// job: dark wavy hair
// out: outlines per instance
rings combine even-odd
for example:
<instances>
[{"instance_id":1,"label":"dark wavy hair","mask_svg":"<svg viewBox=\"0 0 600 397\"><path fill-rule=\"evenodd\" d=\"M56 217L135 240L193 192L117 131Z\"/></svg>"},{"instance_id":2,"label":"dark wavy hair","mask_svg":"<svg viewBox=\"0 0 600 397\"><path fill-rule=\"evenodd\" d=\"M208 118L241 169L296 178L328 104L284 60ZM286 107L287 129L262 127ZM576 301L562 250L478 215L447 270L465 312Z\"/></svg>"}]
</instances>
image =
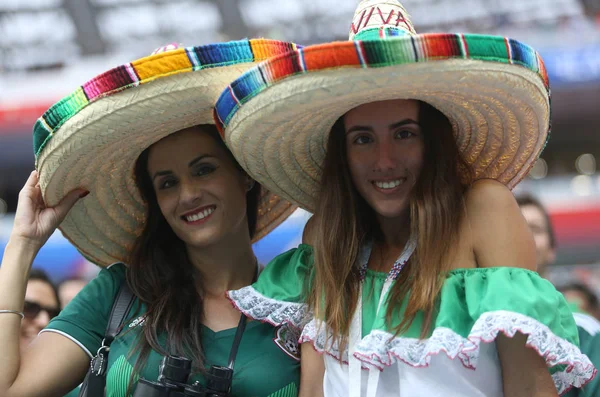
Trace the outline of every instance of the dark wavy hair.
<instances>
[{"instance_id":1,"label":"dark wavy hair","mask_svg":"<svg viewBox=\"0 0 600 397\"><path fill-rule=\"evenodd\" d=\"M149 147L139 157L135 166L135 178L137 186L147 206L146 223L140 236L136 241L132 250L126 275L127 281L134 293L147 308L143 325L143 333L139 339L136 350L140 353L130 379L130 388L135 374L139 374L145 364L152 348L163 355L174 354L190 358L193 362L195 370L204 372L204 358L201 340L201 326L203 318L203 281L188 257L184 242L178 238L169 225L160 210L148 170ZM250 238L255 235L261 186L256 182L253 187L247 194L247 206L246 213ZM214 125L199 125L199 129L213 138L242 173L244 172L224 143ZM160 334L167 334L166 348L161 347L158 340Z\"/></svg>"}]
</instances>

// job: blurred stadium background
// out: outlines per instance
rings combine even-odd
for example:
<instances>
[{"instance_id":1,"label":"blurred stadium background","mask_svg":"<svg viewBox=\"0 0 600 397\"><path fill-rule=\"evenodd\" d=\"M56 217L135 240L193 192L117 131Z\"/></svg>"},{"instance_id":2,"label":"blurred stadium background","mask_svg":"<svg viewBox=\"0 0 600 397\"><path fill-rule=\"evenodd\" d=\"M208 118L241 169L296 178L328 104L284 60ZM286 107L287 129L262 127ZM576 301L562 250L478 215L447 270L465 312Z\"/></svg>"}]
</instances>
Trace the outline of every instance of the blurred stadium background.
<instances>
[{"instance_id":1,"label":"blurred stadium background","mask_svg":"<svg viewBox=\"0 0 600 397\"><path fill-rule=\"evenodd\" d=\"M10 233L18 192L33 167L31 130L36 119L53 103L89 79L110 68L147 55L155 48L173 42L188 46L247 37L265 37L294 41L301 44L347 39L347 32L357 0L0 0L0 253ZM404 3L418 32L462 32L499 34L520 40L538 49L544 58L551 81L553 129L549 144L528 178L516 190L534 193L550 209L559 244L557 265L553 267L551 278L558 281L576 279L586 282L600 292L600 174L597 170L597 162L600 157L600 0L405 0ZM34 265L47 270L56 281L75 275L93 276L97 270L94 265L87 263L58 231L42 250ZM300 211L255 247L260 261L265 263L278 253L298 244L308 214Z\"/></svg>"}]
</instances>

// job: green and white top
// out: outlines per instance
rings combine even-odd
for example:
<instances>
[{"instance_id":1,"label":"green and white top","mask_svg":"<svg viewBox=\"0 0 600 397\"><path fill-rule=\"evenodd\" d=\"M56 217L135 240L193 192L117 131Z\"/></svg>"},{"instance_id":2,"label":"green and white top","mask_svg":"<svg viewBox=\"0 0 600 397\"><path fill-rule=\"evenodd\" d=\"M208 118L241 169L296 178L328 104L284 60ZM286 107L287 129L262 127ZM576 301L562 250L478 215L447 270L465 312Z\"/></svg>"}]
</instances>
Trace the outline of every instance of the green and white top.
<instances>
[{"instance_id":1,"label":"green and white top","mask_svg":"<svg viewBox=\"0 0 600 397\"><path fill-rule=\"evenodd\" d=\"M236 291L229 291L228 296L239 309L249 317L275 325L290 324L302 330L301 343L310 342L318 352L323 352L326 368L324 386L325 396L371 395L376 396L423 396L442 395L446 397L503 396L501 368L494 342L500 332L512 337L517 331L528 336L527 344L544 358L560 394L587 383L595 376L596 370L588 358L578 348L577 329L571 312L562 295L547 281L534 272L520 268L505 267L460 269L450 271L437 300L436 312L428 337L420 339L423 316L419 313L407 332L397 335L392 331L400 320L407 301L395 305L394 323L388 324L385 319L388 302L381 297L388 274L367 270L362 288L362 307L361 338L348 350L340 352L330 341L330 334L318 319L312 318L304 302L305 284L311 276L313 259L311 246L302 245L279 256L268 265L255 284ZM362 378L361 390L352 390L353 374L346 363L355 359L360 362L358 378ZM375 377L379 377L378 382L370 382Z\"/></svg>"},{"instance_id":2,"label":"green and white top","mask_svg":"<svg viewBox=\"0 0 600 397\"><path fill-rule=\"evenodd\" d=\"M291 327L284 326L276 327L256 321L247 323L237 355L232 388L233 395L237 397L294 397L298 396L299 378L299 353L297 343L299 333ZM125 278L125 265L116 264L101 271L97 277L88 284L42 332L55 332L65 336L77 344L91 357L100 347L115 297ZM124 397L138 354L133 354L144 320L145 307L134 302L126 323L111 345L107 376L106 397ZM215 332L206 327L202 327L202 343L207 364L226 366L236 330L236 328ZM147 380L156 381L158 376L158 368L162 357L157 351L152 351L140 375ZM202 374L194 374L190 377L189 384L198 381L203 382ZM166 335L160 335L159 340L164 344Z\"/></svg>"}]
</instances>

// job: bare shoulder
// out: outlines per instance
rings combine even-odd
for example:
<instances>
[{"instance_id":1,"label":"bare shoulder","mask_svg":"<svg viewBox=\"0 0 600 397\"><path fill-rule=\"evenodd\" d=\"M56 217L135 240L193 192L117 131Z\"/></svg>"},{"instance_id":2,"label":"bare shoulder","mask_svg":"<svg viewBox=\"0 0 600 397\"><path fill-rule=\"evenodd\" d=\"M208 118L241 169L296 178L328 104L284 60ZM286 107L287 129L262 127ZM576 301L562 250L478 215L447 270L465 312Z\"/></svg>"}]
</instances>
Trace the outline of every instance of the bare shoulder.
<instances>
[{"instance_id":1,"label":"bare shoulder","mask_svg":"<svg viewBox=\"0 0 600 397\"><path fill-rule=\"evenodd\" d=\"M302 242L303 244L314 245L314 240L316 231L315 216L313 215L308 221L305 226L303 232L302 238Z\"/></svg>"},{"instance_id":2,"label":"bare shoulder","mask_svg":"<svg viewBox=\"0 0 600 397\"><path fill-rule=\"evenodd\" d=\"M499 266L520 267L535 270L535 247L532 235L522 215L519 207L512 193L506 186L495 180L484 179L473 183L466 193L465 199L466 209L466 218L470 232L472 248L478 267L495 267Z\"/></svg>"},{"instance_id":3,"label":"bare shoulder","mask_svg":"<svg viewBox=\"0 0 600 397\"><path fill-rule=\"evenodd\" d=\"M504 185L496 180L488 179L483 179L475 182L468 189L465 197L466 201L467 213L472 216L477 214L482 215L499 210L507 210L514 209L519 210L517 203L511 191Z\"/></svg>"}]
</instances>

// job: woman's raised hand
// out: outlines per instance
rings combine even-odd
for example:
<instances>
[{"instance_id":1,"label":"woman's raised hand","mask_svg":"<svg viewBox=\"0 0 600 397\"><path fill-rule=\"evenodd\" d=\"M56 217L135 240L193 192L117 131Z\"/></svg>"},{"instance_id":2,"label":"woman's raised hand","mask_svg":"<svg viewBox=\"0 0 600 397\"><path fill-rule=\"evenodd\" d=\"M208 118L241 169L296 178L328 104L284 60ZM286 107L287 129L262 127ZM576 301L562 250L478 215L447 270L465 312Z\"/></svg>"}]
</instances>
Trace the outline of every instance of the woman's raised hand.
<instances>
[{"instance_id":1,"label":"woman's raised hand","mask_svg":"<svg viewBox=\"0 0 600 397\"><path fill-rule=\"evenodd\" d=\"M55 207L47 207L44 202L42 196L37 171L33 171L24 186L20 192L12 231L11 235L11 239L18 239L27 243L38 249L42 247L63 220L69 211L79 199L86 196L89 192L84 189L76 189L67 194Z\"/></svg>"}]
</instances>

